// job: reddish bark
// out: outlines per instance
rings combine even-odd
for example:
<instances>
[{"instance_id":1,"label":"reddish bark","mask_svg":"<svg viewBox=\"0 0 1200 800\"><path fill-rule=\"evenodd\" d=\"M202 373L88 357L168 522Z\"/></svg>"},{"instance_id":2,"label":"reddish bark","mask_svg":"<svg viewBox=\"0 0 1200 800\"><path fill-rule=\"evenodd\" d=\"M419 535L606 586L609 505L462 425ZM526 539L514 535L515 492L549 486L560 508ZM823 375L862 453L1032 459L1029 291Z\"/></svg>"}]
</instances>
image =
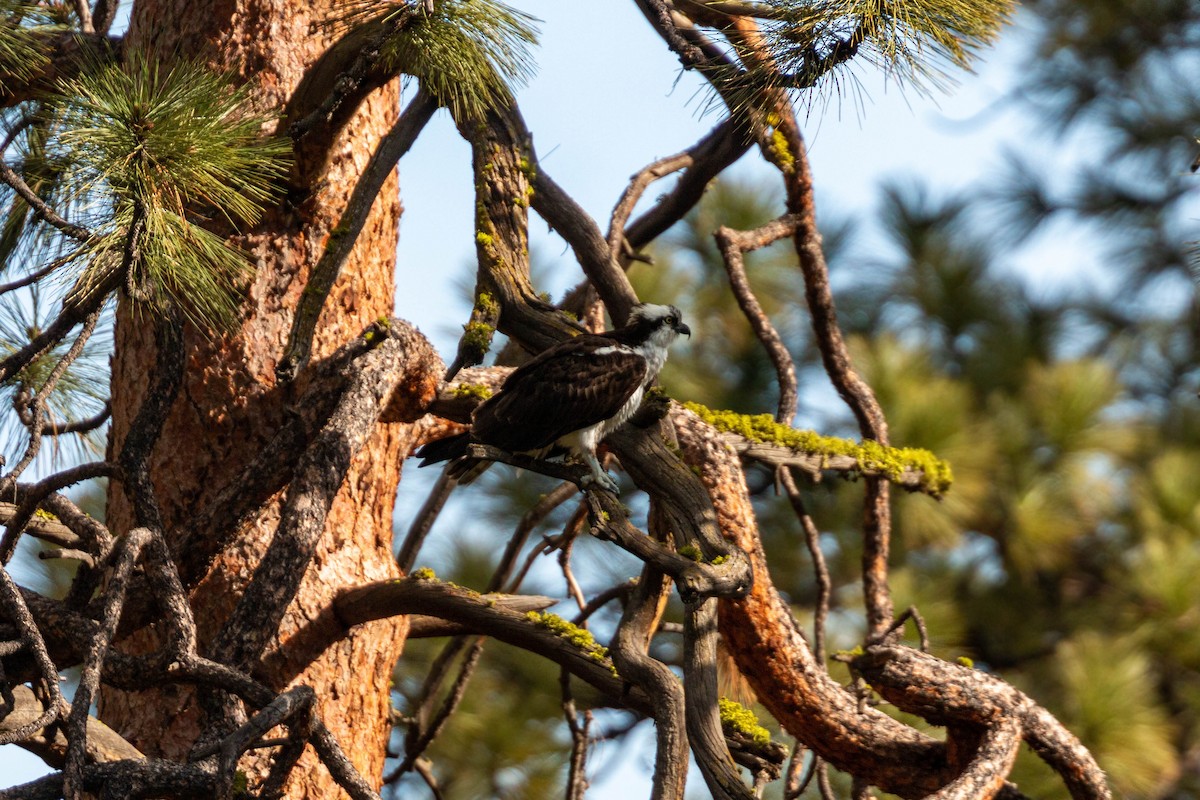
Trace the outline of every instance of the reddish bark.
<instances>
[{"instance_id":1,"label":"reddish bark","mask_svg":"<svg viewBox=\"0 0 1200 800\"><path fill-rule=\"evenodd\" d=\"M151 461L168 534L202 511L260 450L289 414L290 388L277 385L274 368L285 344L298 298L360 170L397 115L398 93L395 83L371 94L330 149L326 163L300 204L271 209L256 229L233 243L249 253L256 270L237 334L214 340L188 332L186 378ZM389 678L406 634L403 618L376 621L357 628L313 661L289 651L289 640L327 606L338 588L397 576L391 549L392 510L401 461L412 445L411 425L382 424L356 459L329 514L324 536L275 642L268 649L258 676L278 689L297 682L312 686L320 700L319 713L361 772L377 783L382 769L390 709ZM256 0L191 3L180 0L143 0L135 4L128 42L164 56L199 56L248 80L259 109L280 115L307 70L328 47L329 38L311 25L338 4ZM392 309L395 242L400 207L394 175L380 194L355 248L327 303L314 343L315 361ZM101 698L101 717L148 754L180 757L192 745L202 723L194 694L169 690L136 693L107 690ZM234 607L279 520L277 499L222 553L192 594L202 652ZM113 366L113 453L117 452L140 405L154 348L150 327L123 308L119 310ZM333 797L339 792L309 751L290 780L291 796ZM131 510L118 488L109 497L109 524L118 532L131 527ZM136 650L152 646L150 633L142 632L124 646Z\"/></svg>"}]
</instances>

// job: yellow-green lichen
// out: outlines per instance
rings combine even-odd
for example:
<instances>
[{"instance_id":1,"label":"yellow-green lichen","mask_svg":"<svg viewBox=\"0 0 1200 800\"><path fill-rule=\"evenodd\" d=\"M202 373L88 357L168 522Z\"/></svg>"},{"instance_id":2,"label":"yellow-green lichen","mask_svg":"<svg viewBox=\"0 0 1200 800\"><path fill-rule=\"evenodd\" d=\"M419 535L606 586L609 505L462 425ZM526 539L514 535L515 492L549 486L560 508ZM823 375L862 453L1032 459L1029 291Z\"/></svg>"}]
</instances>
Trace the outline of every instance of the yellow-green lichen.
<instances>
[{"instance_id":1,"label":"yellow-green lichen","mask_svg":"<svg viewBox=\"0 0 1200 800\"><path fill-rule=\"evenodd\" d=\"M687 558L693 561L699 562L702 558L702 552L697 546L690 544L681 546L677 550L678 554Z\"/></svg>"},{"instance_id":2,"label":"yellow-green lichen","mask_svg":"<svg viewBox=\"0 0 1200 800\"><path fill-rule=\"evenodd\" d=\"M481 315L493 318L498 317L500 312L500 304L492 294L488 292L480 292L476 297L474 307Z\"/></svg>"},{"instance_id":3,"label":"yellow-green lichen","mask_svg":"<svg viewBox=\"0 0 1200 800\"><path fill-rule=\"evenodd\" d=\"M608 649L596 642L591 632L574 624L559 616L550 612L528 611L525 616L528 620L551 631L559 637L564 639L585 653L591 659L609 666L616 673L615 667L611 667L608 657Z\"/></svg>"},{"instance_id":4,"label":"yellow-green lichen","mask_svg":"<svg viewBox=\"0 0 1200 800\"><path fill-rule=\"evenodd\" d=\"M424 581L426 580L431 581L437 580L434 570L428 567L422 567L413 571L410 575L411 578Z\"/></svg>"},{"instance_id":5,"label":"yellow-green lichen","mask_svg":"<svg viewBox=\"0 0 1200 800\"><path fill-rule=\"evenodd\" d=\"M464 330L463 345L484 353L487 351L491 343L495 328L487 323L476 321L472 321L463 326Z\"/></svg>"},{"instance_id":6,"label":"yellow-green lichen","mask_svg":"<svg viewBox=\"0 0 1200 800\"><path fill-rule=\"evenodd\" d=\"M487 233L482 231L476 232L476 242L485 247L492 245L493 237Z\"/></svg>"},{"instance_id":7,"label":"yellow-green lichen","mask_svg":"<svg viewBox=\"0 0 1200 800\"><path fill-rule=\"evenodd\" d=\"M50 521L57 521L58 517L54 514L42 508L37 508L34 512L33 516L42 519Z\"/></svg>"},{"instance_id":8,"label":"yellow-green lichen","mask_svg":"<svg viewBox=\"0 0 1200 800\"><path fill-rule=\"evenodd\" d=\"M973 670L975 665L973 660L969 657L965 656L959 656L956 660L958 664Z\"/></svg>"},{"instance_id":9,"label":"yellow-green lichen","mask_svg":"<svg viewBox=\"0 0 1200 800\"><path fill-rule=\"evenodd\" d=\"M791 153L786 136L783 132L778 129L773 129L771 136L771 149L780 168L785 172L791 173L795 166L795 156Z\"/></svg>"},{"instance_id":10,"label":"yellow-green lichen","mask_svg":"<svg viewBox=\"0 0 1200 800\"><path fill-rule=\"evenodd\" d=\"M854 459L860 471L879 474L897 482L909 470L920 473L922 489L934 495L941 495L950 488L953 478L950 465L925 449L886 447L872 440L861 442L818 434L812 431L800 430L778 423L769 414L747 415L709 409L697 403L687 402L683 406L720 431L733 433L751 441L773 443L820 457L846 456Z\"/></svg>"},{"instance_id":11,"label":"yellow-green lichen","mask_svg":"<svg viewBox=\"0 0 1200 800\"><path fill-rule=\"evenodd\" d=\"M770 732L760 724L756 716L749 710L737 702L721 696L718 701L719 705L720 720L724 731L728 734L739 733L747 737L756 745L763 746L770 744L771 739Z\"/></svg>"},{"instance_id":12,"label":"yellow-green lichen","mask_svg":"<svg viewBox=\"0 0 1200 800\"><path fill-rule=\"evenodd\" d=\"M488 386L480 384L472 384L464 383L454 387L453 392L453 396L458 399L476 398L482 401L491 397L493 393Z\"/></svg>"},{"instance_id":13,"label":"yellow-green lichen","mask_svg":"<svg viewBox=\"0 0 1200 800\"><path fill-rule=\"evenodd\" d=\"M536 178L536 166L528 156L522 156L519 162L519 169L532 183Z\"/></svg>"},{"instance_id":14,"label":"yellow-green lichen","mask_svg":"<svg viewBox=\"0 0 1200 800\"><path fill-rule=\"evenodd\" d=\"M721 565L725 563L729 560L729 556L725 555L718 555L711 560L710 564L717 566Z\"/></svg>"}]
</instances>

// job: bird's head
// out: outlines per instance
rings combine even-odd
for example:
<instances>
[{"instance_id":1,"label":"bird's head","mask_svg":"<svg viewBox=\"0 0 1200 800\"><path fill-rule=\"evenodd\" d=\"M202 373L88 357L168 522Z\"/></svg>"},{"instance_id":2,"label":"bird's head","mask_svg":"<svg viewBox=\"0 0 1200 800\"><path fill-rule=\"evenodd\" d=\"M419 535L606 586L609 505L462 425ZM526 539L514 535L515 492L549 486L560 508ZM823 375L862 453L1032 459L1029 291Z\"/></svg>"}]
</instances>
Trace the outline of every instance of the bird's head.
<instances>
[{"instance_id":1,"label":"bird's head","mask_svg":"<svg viewBox=\"0 0 1200 800\"><path fill-rule=\"evenodd\" d=\"M630 313L629 324L643 327L660 335L669 332L669 339L673 340L679 334L690 336L691 332L689 327L683 322L681 313L678 308L672 305L663 305L644 303L634 306Z\"/></svg>"}]
</instances>

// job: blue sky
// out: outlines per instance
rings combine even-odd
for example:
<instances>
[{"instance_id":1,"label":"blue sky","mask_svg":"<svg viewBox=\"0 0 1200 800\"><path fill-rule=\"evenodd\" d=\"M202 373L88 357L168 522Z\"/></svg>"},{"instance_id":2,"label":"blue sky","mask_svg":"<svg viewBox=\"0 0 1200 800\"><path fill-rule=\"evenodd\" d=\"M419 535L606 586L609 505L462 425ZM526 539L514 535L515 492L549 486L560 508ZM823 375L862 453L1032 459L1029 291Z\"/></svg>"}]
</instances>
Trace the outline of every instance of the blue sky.
<instances>
[{"instance_id":1,"label":"blue sky","mask_svg":"<svg viewBox=\"0 0 1200 800\"><path fill-rule=\"evenodd\" d=\"M606 229L611 210L631 175L653 161L689 147L720 120L705 110L706 95L697 76L684 73L632 4L583 4L530 0L518 6L542 20L538 75L518 96L542 166ZM1023 54L1020 16L995 49L984 51L976 74L959 74L959 85L950 93L924 96L911 89L904 90L868 65L853 68L862 89L857 95L824 98L815 104L804 125L818 193L818 209L870 222L882 181L917 176L937 193L957 190L1001 168L1004 148L1027 148L1036 121L1026 117L1019 106L1007 99ZM473 195L469 148L457 135L445 112L439 112L400 166L405 209L400 236L397 315L416 322L444 354L451 354L466 314L465 295L454 284L473 277ZM535 217L531 223L531 248L562 269L554 273L554 286L537 287L556 295L581 277L564 244ZM733 174L774 180L773 172L752 152L734 167ZM1057 276L1030 272L1031 278L1053 291ZM581 53L578 30L586 30L596 52ZM1076 248L1060 236L1054 240L1073 253Z\"/></svg>"},{"instance_id":2,"label":"blue sky","mask_svg":"<svg viewBox=\"0 0 1200 800\"><path fill-rule=\"evenodd\" d=\"M542 45L536 52L539 74L518 96L543 168L606 228L610 211L631 175L653 160L687 148L717 123L717 116L703 113L705 97L695 76L679 74L678 63L652 32L632 3L565 3L560 0L523 0L514 4L542 20ZM976 75L959 75L959 86L950 93L928 97L901 89L867 66L856 67L862 94L816 104L804 125L818 191L818 209L870 223L882 181L917 176L936 193L955 191L1001 168L1003 149L1026 147L1038 122L1023 115L1019 106L1005 100L1023 58L1021 28L1025 21L1019 16L995 50L985 52ZM401 224L396 315L416 322L449 360L467 311L458 282L471 280L474 256L470 154L443 111L438 114L400 166L405 211ZM1046 293L1057 291L1068 277L1086 268L1088 259L1082 231L1058 230L1013 255L1013 264ZM557 295L581 276L564 245L536 219L531 224L532 247L558 267L546 289ZM647 796L647 759L634 757L588 794L598 800ZM44 774L42 762L12 746L0 747L0 783L6 786ZM751 153L735 169L736 175L770 177L772 173ZM400 524L413 497L402 490ZM1033 263L1057 263L1055 271L1034 270Z\"/></svg>"}]
</instances>

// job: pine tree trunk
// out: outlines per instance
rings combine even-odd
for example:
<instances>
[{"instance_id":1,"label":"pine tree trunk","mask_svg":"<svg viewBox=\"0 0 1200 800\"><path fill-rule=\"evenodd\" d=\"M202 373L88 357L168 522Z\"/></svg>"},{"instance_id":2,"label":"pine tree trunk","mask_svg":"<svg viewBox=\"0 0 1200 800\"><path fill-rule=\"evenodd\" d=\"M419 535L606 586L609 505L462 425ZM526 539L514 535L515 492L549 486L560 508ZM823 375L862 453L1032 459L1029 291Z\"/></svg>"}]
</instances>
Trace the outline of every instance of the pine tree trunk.
<instances>
[{"instance_id":1,"label":"pine tree trunk","mask_svg":"<svg viewBox=\"0 0 1200 800\"><path fill-rule=\"evenodd\" d=\"M255 230L233 242L248 253L256 269L239 332L213 342L193 331L187 332L187 373L151 462L158 496L168 536L206 507L288 417L286 394L276 382L275 366L284 348L297 300L356 179L379 138L397 118L398 92L395 81L369 97L335 145L310 196L272 210ZM398 575L391 549L392 512L401 461L411 447L410 426L382 424L356 460L329 515L320 546L276 639L269 648L255 676L279 689L298 682L316 689L320 715L361 773L378 783L389 729L389 675L403 645L406 624L397 618L361 626L324 653L306 653L290 638L304 630L340 587ZM164 57L200 57L219 69L230 69L250 84L257 107L280 115L307 70L330 44L325 30L311 26L337 4L294 0L228 0L216 3L181 0L139 0L134 7L128 43ZM400 207L394 174L386 185L328 302L314 343L313 360L318 360L393 308L395 243ZM204 722L194 693L169 689L130 693L108 689L100 700L101 717L147 754L178 757L190 750ZM192 595L202 653L236 604L280 518L277 497L216 561ZM121 308L114 338L112 449L117 452L139 408L154 361L154 339L148 323ZM310 750L292 776L288 796L315 798L343 796ZM115 532L131 527L132 512L119 489L110 490L108 520ZM154 647L152 631L142 631L122 644L133 651ZM252 776L263 766L243 761Z\"/></svg>"}]
</instances>

